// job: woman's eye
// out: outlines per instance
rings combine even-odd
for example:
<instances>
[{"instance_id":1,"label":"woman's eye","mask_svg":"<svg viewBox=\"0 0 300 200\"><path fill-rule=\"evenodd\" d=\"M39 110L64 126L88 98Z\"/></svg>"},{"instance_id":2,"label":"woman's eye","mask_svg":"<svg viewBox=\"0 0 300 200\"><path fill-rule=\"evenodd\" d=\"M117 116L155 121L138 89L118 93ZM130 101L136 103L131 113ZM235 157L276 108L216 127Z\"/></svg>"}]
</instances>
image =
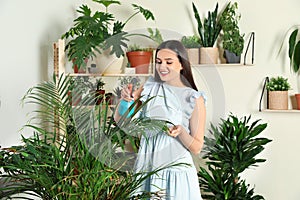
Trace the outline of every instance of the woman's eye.
<instances>
[{"instance_id":1,"label":"woman's eye","mask_svg":"<svg viewBox=\"0 0 300 200\"><path fill-rule=\"evenodd\" d=\"M170 65L174 62L165 62L169 65Z\"/></svg>"},{"instance_id":2,"label":"woman's eye","mask_svg":"<svg viewBox=\"0 0 300 200\"><path fill-rule=\"evenodd\" d=\"M162 62L157 60L156 59L156 64L162 64Z\"/></svg>"}]
</instances>

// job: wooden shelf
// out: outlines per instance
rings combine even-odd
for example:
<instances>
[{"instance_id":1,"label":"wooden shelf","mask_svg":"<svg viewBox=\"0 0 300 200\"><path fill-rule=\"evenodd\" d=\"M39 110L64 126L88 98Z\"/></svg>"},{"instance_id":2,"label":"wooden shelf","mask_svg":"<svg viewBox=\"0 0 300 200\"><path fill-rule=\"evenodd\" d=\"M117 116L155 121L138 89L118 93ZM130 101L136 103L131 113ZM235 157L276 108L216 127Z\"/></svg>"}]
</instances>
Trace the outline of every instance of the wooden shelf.
<instances>
[{"instance_id":1,"label":"wooden shelf","mask_svg":"<svg viewBox=\"0 0 300 200\"><path fill-rule=\"evenodd\" d=\"M247 67L254 66L254 64L245 64L245 65L240 63L240 64L231 63L233 64L220 63L222 64L203 64L191 65L194 67L207 67L205 66L209 67L213 66L220 67Z\"/></svg>"},{"instance_id":2,"label":"wooden shelf","mask_svg":"<svg viewBox=\"0 0 300 200\"><path fill-rule=\"evenodd\" d=\"M263 112L278 113L300 113L300 110L295 109L281 110L277 110L265 109L260 112Z\"/></svg>"},{"instance_id":3,"label":"wooden shelf","mask_svg":"<svg viewBox=\"0 0 300 200\"><path fill-rule=\"evenodd\" d=\"M147 77L152 75L154 74L106 74L104 73L100 74L84 73L69 73L68 75L73 77L82 76L97 77L119 77L128 76L132 76Z\"/></svg>"}]
</instances>

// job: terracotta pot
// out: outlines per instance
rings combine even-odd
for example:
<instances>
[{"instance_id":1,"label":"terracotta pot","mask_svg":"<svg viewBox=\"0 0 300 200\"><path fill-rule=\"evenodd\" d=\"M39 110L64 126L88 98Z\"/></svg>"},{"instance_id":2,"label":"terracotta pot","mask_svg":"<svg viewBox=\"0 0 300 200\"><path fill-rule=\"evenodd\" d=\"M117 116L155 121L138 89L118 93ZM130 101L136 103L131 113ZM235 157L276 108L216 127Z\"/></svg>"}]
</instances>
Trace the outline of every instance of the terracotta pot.
<instances>
[{"instance_id":1,"label":"terracotta pot","mask_svg":"<svg viewBox=\"0 0 300 200\"><path fill-rule=\"evenodd\" d=\"M200 50L200 64L216 64L218 63L219 53L218 48L214 47L201 47Z\"/></svg>"},{"instance_id":2,"label":"terracotta pot","mask_svg":"<svg viewBox=\"0 0 300 200\"><path fill-rule=\"evenodd\" d=\"M74 65L74 63L76 59L74 58L73 60L72 58L73 66L74 73L86 73L86 67L81 67L79 70L78 67L75 63ZM86 65L88 61L88 58L87 57L84 61Z\"/></svg>"},{"instance_id":3,"label":"terracotta pot","mask_svg":"<svg viewBox=\"0 0 300 200\"><path fill-rule=\"evenodd\" d=\"M195 65L200 64L200 49L198 48L189 48L185 49L187 50L189 60L191 65Z\"/></svg>"},{"instance_id":4,"label":"terracotta pot","mask_svg":"<svg viewBox=\"0 0 300 200\"><path fill-rule=\"evenodd\" d=\"M127 52L126 55L128 59L128 63L129 62L131 67L135 67L136 69L136 73L139 74L144 74L149 72L149 67L152 56L152 52L148 51L133 51L131 52Z\"/></svg>"},{"instance_id":5,"label":"terracotta pot","mask_svg":"<svg viewBox=\"0 0 300 200\"><path fill-rule=\"evenodd\" d=\"M297 109L300 110L300 94L295 94L295 96L297 104Z\"/></svg>"},{"instance_id":6,"label":"terracotta pot","mask_svg":"<svg viewBox=\"0 0 300 200\"><path fill-rule=\"evenodd\" d=\"M269 91L268 94L269 92L268 98L269 96L268 108L272 110L287 110L288 108L288 91Z\"/></svg>"}]
</instances>

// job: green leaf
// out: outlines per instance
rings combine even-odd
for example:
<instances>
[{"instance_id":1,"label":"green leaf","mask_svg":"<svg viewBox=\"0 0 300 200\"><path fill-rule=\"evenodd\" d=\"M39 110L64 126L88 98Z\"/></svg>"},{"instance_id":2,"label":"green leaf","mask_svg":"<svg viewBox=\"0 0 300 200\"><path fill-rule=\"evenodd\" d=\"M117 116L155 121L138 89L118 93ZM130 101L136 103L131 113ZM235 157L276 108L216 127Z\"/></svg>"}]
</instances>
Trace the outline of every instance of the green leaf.
<instances>
[{"instance_id":1,"label":"green leaf","mask_svg":"<svg viewBox=\"0 0 300 200\"><path fill-rule=\"evenodd\" d=\"M101 4L107 8L111 5L114 4L122 5L121 4L119 1L113 0L93 0L93 1Z\"/></svg>"},{"instance_id":2,"label":"green leaf","mask_svg":"<svg viewBox=\"0 0 300 200\"><path fill-rule=\"evenodd\" d=\"M293 55L293 70L295 73L298 72L300 64L300 41L298 41L295 47L295 49Z\"/></svg>"},{"instance_id":3,"label":"green leaf","mask_svg":"<svg viewBox=\"0 0 300 200\"><path fill-rule=\"evenodd\" d=\"M146 20L152 19L150 20L155 20L155 18L153 14L150 10L146 9L145 9L142 7L135 4L132 4L132 6L136 9L134 10L138 10L141 14L142 13Z\"/></svg>"},{"instance_id":4,"label":"green leaf","mask_svg":"<svg viewBox=\"0 0 300 200\"><path fill-rule=\"evenodd\" d=\"M289 38L289 57L292 62L292 60L293 54L295 46L296 38L298 33L298 29L294 30L291 34Z\"/></svg>"}]
</instances>

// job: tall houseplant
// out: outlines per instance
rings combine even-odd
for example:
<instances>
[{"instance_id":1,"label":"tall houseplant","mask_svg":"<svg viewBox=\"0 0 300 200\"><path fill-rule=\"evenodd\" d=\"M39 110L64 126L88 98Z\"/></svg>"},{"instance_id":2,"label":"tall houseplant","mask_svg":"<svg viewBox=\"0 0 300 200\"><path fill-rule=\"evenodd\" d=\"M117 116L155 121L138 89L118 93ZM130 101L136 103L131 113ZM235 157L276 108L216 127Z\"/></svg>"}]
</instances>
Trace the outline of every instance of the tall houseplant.
<instances>
[{"instance_id":1,"label":"tall houseplant","mask_svg":"<svg viewBox=\"0 0 300 200\"><path fill-rule=\"evenodd\" d=\"M140 199L154 197L160 198L158 194L143 193L138 195L133 195L135 189L139 187L143 180L164 167L151 172L136 174L132 172L132 159L125 153L116 148L124 148L123 139L133 140L137 132L142 133L144 129L154 126L164 128L166 124L162 121L153 122L146 119L134 119L122 117L117 127L112 117L108 115L108 105L85 107L87 101L93 102L94 98L83 99L81 103L75 107L71 106L68 92L71 87L75 92L80 90L82 86L79 84L73 85L71 78L62 76L58 79L42 83L30 89L25 96L24 101L37 105L38 110L34 111L37 115L25 126L33 129L34 133L32 137L22 137L23 144L0 149L0 179L5 180L0 187L1 199L10 199L14 194L19 194L18 198L27 199L35 197L47 200L58 199L63 200L76 199L91 200L89 199L109 200Z\"/></svg>"},{"instance_id":2,"label":"tall houseplant","mask_svg":"<svg viewBox=\"0 0 300 200\"><path fill-rule=\"evenodd\" d=\"M124 30L125 25L135 16L138 14L142 14L146 20L152 19L153 21L154 19L152 12L136 4L132 4L133 10L134 8L134 13L129 16L124 22L117 20L113 14L108 12L109 7L114 4L121 5L120 1L92 0L95 2L105 7L105 11L98 11L98 10L93 13L90 8L86 5L81 5L77 11L80 16L74 20L74 25L65 33L62 36L63 39L70 39L66 45L66 49L69 61L74 61L73 67L77 64L78 68L85 66L85 60L88 58L92 58L95 56L95 52L101 53L101 50L106 49L111 49L111 53L119 57L124 54L122 48L123 47L127 47L126 41L128 41L126 35L128 34Z\"/></svg>"},{"instance_id":3,"label":"tall houseplant","mask_svg":"<svg viewBox=\"0 0 300 200\"><path fill-rule=\"evenodd\" d=\"M206 145L203 151L205 153L203 157L206 161L207 168L201 167L198 173L199 183L202 190L202 195L204 199L220 199L224 200L241 199L253 200L264 199L261 195L254 195L254 189L242 179L240 174L248 168L257 166L258 163L265 162L265 159L256 158L257 155L264 150L264 146L272 140L258 136L267 127L267 123L259 123L260 120L251 121L251 116L245 116L240 119L233 115L231 113L228 118L222 120L218 127L213 125L212 124L210 130L211 136L205 138Z\"/></svg>"},{"instance_id":4,"label":"tall houseplant","mask_svg":"<svg viewBox=\"0 0 300 200\"><path fill-rule=\"evenodd\" d=\"M286 34L292 31L289 36L288 47L288 54L290 62L290 67L294 73L298 74L300 70L300 41L298 38L298 34L300 25L296 25L294 26L293 26L288 30ZM297 101L297 109L299 109L300 111L300 93L297 93L296 92L295 97ZM283 44L283 42L279 50L281 51ZM299 87L298 88L299 90Z\"/></svg>"},{"instance_id":5,"label":"tall houseplant","mask_svg":"<svg viewBox=\"0 0 300 200\"><path fill-rule=\"evenodd\" d=\"M218 61L218 49L215 45L221 31L221 25L219 21L220 15L218 11L218 2L216 5L214 11L208 11L208 13L207 17L204 17L203 22L202 22L197 8L193 2L192 4L194 16L198 25L197 30L200 37L201 44L202 48L200 50L200 63L203 64L216 64Z\"/></svg>"},{"instance_id":6,"label":"tall houseplant","mask_svg":"<svg viewBox=\"0 0 300 200\"><path fill-rule=\"evenodd\" d=\"M221 38L221 39L223 46L224 52L224 56L226 59L227 63L240 63L241 54L242 54L244 46L244 36L245 35L240 32L239 24L238 24L241 17L241 15L237 13L238 6L237 2L232 3L230 1L222 13L220 19L220 23L222 27Z\"/></svg>"}]
</instances>

